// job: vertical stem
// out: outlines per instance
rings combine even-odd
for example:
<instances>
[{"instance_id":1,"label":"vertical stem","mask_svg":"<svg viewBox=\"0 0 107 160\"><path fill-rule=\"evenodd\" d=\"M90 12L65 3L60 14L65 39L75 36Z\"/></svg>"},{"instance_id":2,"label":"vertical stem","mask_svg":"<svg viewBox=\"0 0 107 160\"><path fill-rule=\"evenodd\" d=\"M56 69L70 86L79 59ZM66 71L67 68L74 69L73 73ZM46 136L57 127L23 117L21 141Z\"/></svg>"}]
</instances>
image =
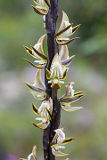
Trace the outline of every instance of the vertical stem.
<instances>
[{"instance_id":1,"label":"vertical stem","mask_svg":"<svg viewBox=\"0 0 107 160\"><path fill-rule=\"evenodd\" d=\"M55 133L54 134L54 130L58 128L60 123L60 109L61 111L60 103L57 98L57 91L56 89L52 89L50 84L48 84L48 80L46 78L46 73L45 76L45 80L47 95L53 99L53 109L52 118L48 127L44 131L43 136L43 140L44 156L44 160L55 160L55 158L53 154L52 153L51 147L50 145ZM53 58L55 54L59 52L58 48L58 44L56 43L56 39L54 35L55 35L56 26L56 22L58 17L58 0L50 0L50 7L47 15L46 16L46 23L47 39L48 53L48 57L49 57L47 65L45 69L47 68L50 69Z\"/></svg>"}]
</instances>

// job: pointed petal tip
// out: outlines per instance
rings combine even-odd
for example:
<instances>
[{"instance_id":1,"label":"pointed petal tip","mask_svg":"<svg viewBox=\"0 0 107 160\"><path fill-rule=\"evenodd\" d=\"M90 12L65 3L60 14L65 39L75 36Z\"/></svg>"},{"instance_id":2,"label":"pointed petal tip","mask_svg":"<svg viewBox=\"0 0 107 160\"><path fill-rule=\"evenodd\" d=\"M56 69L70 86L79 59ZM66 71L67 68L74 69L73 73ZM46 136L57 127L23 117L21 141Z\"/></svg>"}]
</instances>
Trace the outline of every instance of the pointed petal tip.
<instances>
[{"instance_id":1,"label":"pointed petal tip","mask_svg":"<svg viewBox=\"0 0 107 160\"><path fill-rule=\"evenodd\" d=\"M32 5L33 10L38 14L41 15L46 15L48 13L44 13L40 11L35 7Z\"/></svg>"}]
</instances>

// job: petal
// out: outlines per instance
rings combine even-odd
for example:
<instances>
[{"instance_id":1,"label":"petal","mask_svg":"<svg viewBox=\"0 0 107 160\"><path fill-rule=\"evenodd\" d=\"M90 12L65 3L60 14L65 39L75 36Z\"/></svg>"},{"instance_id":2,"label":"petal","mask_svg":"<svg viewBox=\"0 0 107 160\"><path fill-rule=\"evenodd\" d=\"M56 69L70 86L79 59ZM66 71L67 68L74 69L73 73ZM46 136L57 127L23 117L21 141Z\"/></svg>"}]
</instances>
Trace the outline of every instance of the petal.
<instances>
[{"instance_id":1,"label":"petal","mask_svg":"<svg viewBox=\"0 0 107 160\"><path fill-rule=\"evenodd\" d=\"M78 100L85 95L81 94L78 94L80 95L68 96L64 97L66 98L61 99L61 101L62 105L68 103L72 103Z\"/></svg>"},{"instance_id":2,"label":"petal","mask_svg":"<svg viewBox=\"0 0 107 160\"><path fill-rule=\"evenodd\" d=\"M46 37L46 34L45 34L38 40L37 44L38 43L42 44L39 46L41 46L40 50L45 57L46 57L45 53L44 52L44 41Z\"/></svg>"},{"instance_id":3,"label":"petal","mask_svg":"<svg viewBox=\"0 0 107 160\"><path fill-rule=\"evenodd\" d=\"M34 55L33 54L31 49L26 46L25 47L25 48L28 54L29 53L32 57L37 59L38 58Z\"/></svg>"},{"instance_id":4,"label":"petal","mask_svg":"<svg viewBox=\"0 0 107 160\"><path fill-rule=\"evenodd\" d=\"M26 83L25 83L30 90L31 94L37 99L40 100L44 100L46 98L46 94L45 90L44 90L40 88L38 88L30 84Z\"/></svg>"},{"instance_id":5,"label":"petal","mask_svg":"<svg viewBox=\"0 0 107 160\"><path fill-rule=\"evenodd\" d=\"M34 112L37 116L39 116L38 109L34 104L33 102L32 104L32 108Z\"/></svg>"},{"instance_id":6,"label":"petal","mask_svg":"<svg viewBox=\"0 0 107 160\"><path fill-rule=\"evenodd\" d=\"M37 145L33 146L32 152L34 160L37 160L36 156L37 150L36 152L37 148L36 146Z\"/></svg>"},{"instance_id":7,"label":"petal","mask_svg":"<svg viewBox=\"0 0 107 160\"><path fill-rule=\"evenodd\" d=\"M64 27L64 22L67 21L69 22L69 19L67 15L63 10L62 12L62 18L60 26L58 32L60 32Z\"/></svg>"},{"instance_id":8,"label":"petal","mask_svg":"<svg viewBox=\"0 0 107 160\"><path fill-rule=\"evenodd\" d=\"M72 34L73 34L77 31L80 26L80 25L81 24L77 25L76 26L72 28Z\"/></svg>"},{"instance_id":9,"label":"petal","mask_svg":"<svg viewBox=\"0 0 107 160\"><path fill-rule=\"evenodd\" d=\"M39 92L40 93L46 91L40 88L38 88L32 85L25 82L25 83L27 86L28 87L33 91Z\"/></svg>"},{"instance_id":10,"label":"petal","mask_svg":"<svg viewBox=\"0 0 107 160\"><path fill-rule=\"evenodd\" d=\"M69 40L66 41L62 40L58 40L57 38L57 43L60 45L66 45L75 40L79 39L81 37L76 37L74 38L73 38Z\"/></svg>"},{"instance_id":11,"label":"petal","mask_svg":"<svg viewBox=\"0 0 107 160\"><path fill-rule=\"evenodd\" d=\"M55 35L57 38L58 40L58 37L65 33L67 30L68 32L68 28L69 30L71 26L72 28L72 24L70 24L70 25L64 28L59 32L58 31Z\"/></svg>"},{"instance_id":12,"label":"petal","mask_svg":"<svg viewBox=\"0 0 107 160\"><path fill-rule=\"evenodd\" d=\"M26 61L34 67L40 69L42 69L46 66L44 65L36 65L32 63L32 62L27 59L25 59Z\"/></svg>"},{"instance_id":13,"label":"petal","mask_svg":"<svg viewBox=\"0 0 107 160\"><path fill-rule=\"evenodd\" d=\"M57 152L54 148L52 148L52 152L55 157L62 157L70 155L68 154L66 154L58 150Z\"/></svg>"},{"instance_id":14,"label":"petal","mask_svg":"<svg viewBox=\"0 0 107 160\"><path fill-rule=\"evenodd\" d=\"M51 73L46 67L46 77L49 81Z\"/></svg>"},{"instance_id":15,"label":"petal","mask_svg":"<svg viewBox=\"0 0 107 160\"><path fill-rule=\"evenodd\" d=\"M65 80L66 78L68 69L64 69L66 70L63 72L63 78L60 80Z\"/></svg>"},{"instance_id":16,"label":"petal","mask_svg":"<svg viewBox=\"0 0 107 160\"><path fill-rule=\"evenodd\" d=\"M81 91L77 92L76 93L75 91L74 96L79 95L84 93Z\"/></svg>"},{"instance_id":17,"label":"petal","mask_svg":"<svg viewBox=\"0 0 107 160\"><path fill-rule=\"evenodd\" d=\"M38 69L35 76L35 81L34 82L35 86L36 86L44 90L45 90L45 85L42 78L42 70L40 69Z\"/></svg>"},{"instance_id":18,"label":"petal","mask_svg":"<svg viewBox=\"0 0 107 160\"><path fill-rule=\"evenodd\" d=\"M62 145L65 144L66 144L72 141L72 140L76 140L75 139L74 137L70 137L70 138L65 139L62 144Z\"/></svg>"},{"instance_id":19,"label":"petal","mask_svg":"<svg viewBox=\"0 0 107 160\"><path fill-rule=\"evenodd\" d=\"M33 10L38 14L41 15L46 15L47 13L48 12L44 12L38 9L32 5Z\"/></svg>"},{"instance_id":20,"label":"petal","mask_svg":"<svg viewBox=\"0 0 107 160\"><path fill-rule=\"evenodd\" d=\"M39 123L37 124L33 123L34 126L38 128L43 130L47 128L48 127L48 123L46 124Z\"/></svg>"},{"instance_id":21,"label":"petal","mask_svg":"<svg viewBox=\"0 0 107 160\"><path fill-rule=\"evenodd\" d=\"M62 60L62 65L66 65L65 66L71 65L70 64L72 60L75 56L74 54L73 56L72 56L69 58L63 61Z\"/></svg>"},{"instance_id":22,"label":"petal","mask_svg":"<svg viewBox=\"0 0 107 160\"><path fill-rule=\"evenodd\" d=\"M63 61L69 58L69 51L67 45L63 45L61 48L60 53L59 51L59 56L61 60L62 61Z\"/></svg>"},{"instance_id":23,"label":"petal","mask_svg":"<svg viewBox=\"0 0 107 160\"><path fill-rule=\"evenodd\" d=\"M67 112L71 112L84 108L80 106L79 107L75 107L64 105L66 106L62 105L61 104L62 109Z\"/></svg>"},{"instance_id":24,"label":"petal","mask_svg":"<svg viewBox=\"0 0 107 160\"><path fill-rule=\"evenodd\" d=\"M38 0L33 0L36 5L38 5L40 4L36 1Z\"/></svg>"},{"instance_id":25,"label":"petal","mask_svg":"<svg viewBox=\"0 0 107 160\"><path fill-rule=\"evenodd\" d=\"M33 51L37 54L37 57L38 55L40 59L44 59L47 63L47 58L44 54L37 51L36 48L35 48L32 46Z\"/></svg>"},{"instance_id":26,"label":"petal","mask_svg":"<svg viewBox=\"0 0 107 160\"><path fill-rule=\"evenodd\" d=\"M44 0L48 7L50 7L50 0Z\"/></svg>"}]
</instances>

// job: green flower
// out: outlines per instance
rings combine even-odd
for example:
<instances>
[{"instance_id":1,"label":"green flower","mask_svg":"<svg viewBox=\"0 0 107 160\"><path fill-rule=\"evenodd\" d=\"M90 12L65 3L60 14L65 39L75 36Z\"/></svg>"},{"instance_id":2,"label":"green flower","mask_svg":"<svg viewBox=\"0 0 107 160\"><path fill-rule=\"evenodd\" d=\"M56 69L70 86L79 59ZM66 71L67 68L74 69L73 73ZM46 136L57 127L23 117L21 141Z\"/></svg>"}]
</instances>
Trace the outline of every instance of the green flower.
<instances>
[{"instance_id":1,"label":"green flower","mask_svg":"<svg viewBox=\"0 0 107 160\"><path fill-rule=\"evenodd\" d=\"M28 155L27 159L21 158L18 160L32 160L33 157L33 160L37 160L36 155L36 146L33 146L32 152Z\"/></svg>"},{"instance_id":2,"label":"green flower","mask_svg":"<svg viewBox=\"0 0 107 160\"><path fill-rule=\"evenodd\" d=\"M42 70L38 69L35 76L35 80L33 85L28 83L25 83L30 90L31 94L38 100L42 100L46 99L47 96L46 91L45 85L42 78L41 71Z\"/></svg>"},{"instance_id":3,"label":"green flower","mask_svg":"<svg viewBox=\"0 0 107 160\"><path fill-rule=\"evenodd\" d=\"M51 98L47 99L49 100L45 100L41 103L41 107L40 105L39 110L33 103L32 105L34 113L38 116L36 119L37 120L41 121L41 122L37 124L33 123L34 126L41 129L46 129L50 122L53 109L53 102Z\"/></svg>"},{"instance_id":4,"label":"green flower","mask_svg":"<svg viewBox=\"0 0 107 160\"><path fill-rule=\"evenodd\" d=\"M66 147L62 146L70 142L76 138L71 137L66 139L65 138L65 133L63 132L63 128L59 129L56 129L55 131L55 135L53 139L51 144L52 152L54 156L59 157L67 156L69 154L66 154L60 151L60 149L64 149Z\"/></svg>"},{"instance_id":5,"label":"green flower","mask_svg":"<svg viewBox=\"0 0 107 160\"><path fill-rule=\"evenodd\" d=\"M80 26L81 25L78 25L74 27L72 25L69 21L69 19L67 15L63 10L62 12L62 20L58 31L55 36L56 36L57 42L59 45L63 45L68 44L72 41L77 39L80 37L76 37L71 39L69 37L75 33L76 31Z\"/></svg>"},{"instance_id":6,"label":"green flower","mask_svg":"<svg viewBox=\"0 0 107 160\"><path fill-rule=\"evenodd\" d=\"M71 112L79 109L83 109L82 108L81 106L77 107L72 107L71 104L76 101L80 99L80 98L84 96L82 91L76 92L75 91L73 88L73 86L74 82L72 82L68 83L68 85L66 87L66 92L60 99L62 109L63 109L68 112Z\"/></svg>"},{"instance_id":7,"label":"green flower","mask_svg":"<svg viewBox=\"0 0 107 160\"><path fill-rule=\"evenodd\" d=\"M36 65L31 62L28 60L27 60L32 66L40 69L44 68L47 62L47 56L45 55L44 48L44 41L46 37L46 34L45 34L41 37L40 38L37 43L33 46L32 45L32 49L29 48L25 46L26 51L35 59L34 63L35 61Z\"/></svg>"},{"instance_id":8,"label":"green flower","mask_svg":"<svg viewBox=\"0 0 107 160\"><path fill-rule=\"evenodd\" d=\"M66 77L67 72L67 68L63 65L62 64L58 54L56 53L53 59L50 69L50 72L47 68L46 71L46 76L49 81L48 82L48 83L52 83L51 87L54 88L59 89L60 87L60 83L64 83L64 81Z\"/></svg>"},{"instance_id":9,"label":"green flower","mask_svg":"<svg viewBox=\"0 0 107 160\"><path fill-rule=\"evenodd\" d=\"M48 12L50 5L50 0L34 0L34 1L36 5L37 6L33 6L32 4L32 7L36 13L38 13L40 15L46 15Z\"/></svg>"}]
</instances>

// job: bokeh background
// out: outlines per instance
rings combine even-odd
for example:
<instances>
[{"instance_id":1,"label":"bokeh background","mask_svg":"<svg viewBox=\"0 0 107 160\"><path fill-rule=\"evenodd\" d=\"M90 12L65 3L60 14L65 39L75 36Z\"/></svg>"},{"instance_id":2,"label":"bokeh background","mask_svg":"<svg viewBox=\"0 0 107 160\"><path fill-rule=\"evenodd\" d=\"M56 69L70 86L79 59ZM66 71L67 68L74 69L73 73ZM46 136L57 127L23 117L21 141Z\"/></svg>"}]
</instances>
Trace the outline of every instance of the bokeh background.
<instances>
[{"instance_id":1,"label":"bokeh background","mask_svg":"<svg viewBox=\"0 0 107 160\"><path fill-rule=\"evenodd\" d=\"M77 140L67 145L65 152L72 153L68 158L75 160L107 160L107 52L107 1L105 0L59 0L59 20L57 24L57 29L61 19L61 11L62 9L66 11L73 25L82 24L80 28L76 34L82 38L70 44L69 45L70 55L75 54L76 56L73 61L65 84L69 81L74 81L75 83L74 87L76 91L80 90L84 91L85 95L80 101L75 103L74 106L80 105L85 108L82 110L70 113L66 113L62 110L61 127L65 127L66 137L72 136L76 137ZM32 151L32 146L36 144L38 150L37 152L39 160L43 160L42 143L42 131L32 126L32 121L34 121L35 116L32 111L31 104L33 101L38 107L39 104L32 96L24 85L24 81L33 82L36 70L24 61L24 58L30 58L27 54L24 48L24 45L30 46L30 44L34 45L42 34L45 33L42 22L42 17L34 13L31 7L33 0L6 0L8 1L0 0L0 160L16 160L20 157L26 157ZM65 88L63 86L60 94L64 93Z\"/></svg>"}]
</instances>

